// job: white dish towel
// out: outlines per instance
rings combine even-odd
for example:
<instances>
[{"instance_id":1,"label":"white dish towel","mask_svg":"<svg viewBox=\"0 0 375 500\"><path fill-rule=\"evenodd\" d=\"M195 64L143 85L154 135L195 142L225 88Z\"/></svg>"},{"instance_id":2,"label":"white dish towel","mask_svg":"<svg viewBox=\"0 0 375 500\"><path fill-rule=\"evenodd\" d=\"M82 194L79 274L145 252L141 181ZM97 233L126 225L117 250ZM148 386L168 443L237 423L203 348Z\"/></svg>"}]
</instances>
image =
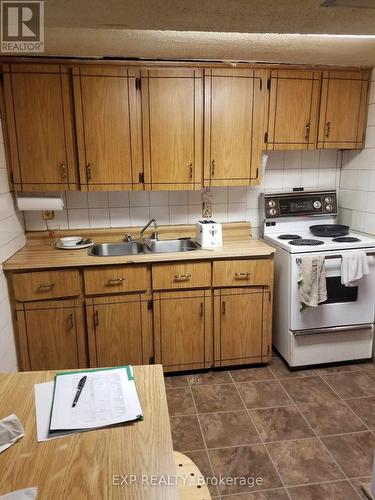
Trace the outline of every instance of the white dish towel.
<instances>
[{"instance_id":1,"label":"white dish towel","mask_svg":"<svg viewBox=\"0 0 375 500\"><path fill-rule=\"evenodd\" d=\"M15 414L11 414L0 421L0 453L4 451L17 441L24 436L24 430L19 420Z\"/></svg>"},{"instance_id":2,"label":"white dish towel","mask_svg":"<svg viewBox=\"0 0 375 500\"><path fill-rule=\"evenodd\" d=\"M365 251L361 250L355 250L346 252L342 253L341 272L341 283L346 286L349 287L357 286L360 279L365 275L369 274L368 258Z\"/></svg>"},{"instance_id":3,"label":"white dish towel","mask_svg":"<svg viewBox=\"0 0 375 500\"><path fill-rule=\"evenodd\" d=\"M299 273L298 281L299 291L299 296L301 307L301 311L307 307L315 307L319 305L319 303L324 302L327 298L326 279L325 268L324 266L325 260L324 256L305 256L298 259Z\"/></svg>"}]
</instances>

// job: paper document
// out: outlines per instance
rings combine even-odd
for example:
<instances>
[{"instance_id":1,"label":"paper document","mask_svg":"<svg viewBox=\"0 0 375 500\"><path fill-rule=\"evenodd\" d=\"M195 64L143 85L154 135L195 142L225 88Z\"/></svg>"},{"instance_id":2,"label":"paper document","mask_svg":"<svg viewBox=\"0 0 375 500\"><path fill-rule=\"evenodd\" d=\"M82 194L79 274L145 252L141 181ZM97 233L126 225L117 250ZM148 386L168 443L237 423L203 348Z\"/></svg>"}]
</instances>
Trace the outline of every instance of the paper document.
<instances>
[{"instance_id":1,"label":"paper document","mask_svg":"<svg viewBox=\"0 0 375 500\"><path fill-rule=\"evenodd\" d=\"M127 366L118 368L91 370L57 374L56 378L50 425L50 431L72 430L97 428L142 418L142 412L133 376L132 367ZM87 377L75 408L72 404L77 393L77 387L83 376Z\"/></svg>"}]
</instances>

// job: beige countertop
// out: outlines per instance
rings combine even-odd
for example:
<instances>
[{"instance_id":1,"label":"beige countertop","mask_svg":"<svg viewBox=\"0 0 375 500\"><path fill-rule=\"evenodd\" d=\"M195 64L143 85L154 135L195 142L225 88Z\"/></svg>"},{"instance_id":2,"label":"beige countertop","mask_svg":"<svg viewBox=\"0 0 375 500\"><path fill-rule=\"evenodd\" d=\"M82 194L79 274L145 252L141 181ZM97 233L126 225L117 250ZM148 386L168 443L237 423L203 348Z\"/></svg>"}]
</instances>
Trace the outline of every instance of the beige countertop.
<instances>
[{"instance_id":1,"label":"beige countertop","mask_svg":"<svg viewBox=\"0 0 375 500\"><path fill-rule=\"evenodd\" d=\"M254 257L271 257L275 251L273 247L260 240L252 238L241 230L238 224L224 231L224 242L221 248L213 250L198 250L178 253L152 253L122 256L106 257L97 257L88 255L88 249L72 250L60 250L54 247L53 243L42 240L29 240L26 246L9 259L3 263L3 269L7 271L13 271L31 269L40 269L93 266L138 263L151 263L190 260L205 260ZM114 231L105 235L99 234L92 236L96 243L106 241L119 241L118 232ZM161 239L167 239L171 237L171 233L167 231L161 235Z\"/></svg>"}]
</instances>

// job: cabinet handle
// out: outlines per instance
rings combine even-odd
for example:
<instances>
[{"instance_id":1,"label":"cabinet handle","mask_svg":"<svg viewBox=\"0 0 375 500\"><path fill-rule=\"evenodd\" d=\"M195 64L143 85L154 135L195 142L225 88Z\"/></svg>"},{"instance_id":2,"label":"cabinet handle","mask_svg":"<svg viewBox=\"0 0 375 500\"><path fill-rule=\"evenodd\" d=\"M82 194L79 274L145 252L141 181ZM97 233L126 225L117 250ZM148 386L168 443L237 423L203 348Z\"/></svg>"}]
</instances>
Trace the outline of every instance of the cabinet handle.
<instances>
[{"instance_id":1,"label":"cabinet handle","mask_svg":"<svg viewBox=\"0 0 375 500\"><path fill-rule=\"evenodd\" d=\"M65 165L64 163L60 165L61 175L61 177L65 179L66 177L67 179L67 168L66 163Z\"/></svg>"},{"instance_id":2,"label":"cabinet handle","mask_svg":"<svg viewBox=\"0 0 375 500\"><path fill-rule=\"evenodd\" d=\"M97 326L99 325L99 315L98 310L95 310L94 317L94 325Z\"/></svg>"},{"instance_id":3,"label":"cabinet handle","mask_svg":"<svg viewBox=\"0 0 375 500\"><path fill-rule=\"evenodd\" d=\"M122 284L123 281L125 281L125 278L112 278L107 281L107 283L110 285L117 285Z\"/></svg>"},{"instance_id":4,"label":"cabinet handle","mask_svg":"<svg viewBox=\"0 0 375 500\"><path fill-rule=\"evenodd\" d=\"M248 279L250 275L250 273L248 272L235 272L234 274L236 279Z\"/></svg>"},{"instance_id":5,"label":"cabinet handle","mask_svg":"<svg viewBox=\"0 0 375 500\"><path fill-rule=\"evenodd\" d=\"M189 176L190 180L193 180L193 165L191 162L189 165Z\"/></svg>"},{"instance_id":6,"label":"cabinet handle","mask_svg":"<svg viewBox=\"0 0 375 500\"><path fill-rule=\"evenodd\" d=\"M72 330L74 326L74 322L73 313L71 313L68 318L68 322L70 330L71 328Z\"/></svg>"},{"instance_id":7,"label":"cabinet handle","mask_svg":"<svg viewBox=\"0 0 375 500\"><path fill-rule=\"evenodd\" d=\"M326 125L325 137L328 138L330 134L331 124L330 122L327 122Z\"/></svg>"},{"instance_id":8,"label":"cabinet handle","mask_svg":"<svg viewBox=\"0 0 375 500\"><path fill-rule=\"evenodd\" d=\"M309 139L310 131L310 123L307 123L305 127L305 139L307 140Z\"/></svg>"},{"instance_id":9,"label":"cabinet handle","mask_svg":"<svg viewBox=\"0 0 375 500\"><path fill-rule=\"evenodd\" d=\"M54 287L55 285L55 283L44 283L40 284L38 288L39 290L50 289Z\"/></svg>"},{"instance_id":10,"label":"cabinet handle","mask_svg":"<svg viewBox=\"0 0 375 500\"><path fill-rule=\"evenodd\" d=\"M211 176L213 177L215 174L215 160L212 160L211 165Z\"/></svg>"},{"instance_id":11,"label":"cabinet handle","mask_svg":"<svg viewBox=\"0 0 375 500\"><path fill-rule=\"evenodd\" d=\"M191 274L177 274L179 275L175 275L175 280L189 280L191 276Z\"/></svg>"},{"instance_id":12,"label":"cabinet handle","mask_svg":"<svg viewBox=\"0 0 375 500\"><path fill-rule=\"evenodd\" d=\"M86 166L86 169L87 181L90 181L92 177L92 167L90 163Z\"/></svg>"},{"instance_id":13,"label":"cabinet handle","mask_svg":"<svg viewBox=\"0 0 375 500\"><path fill-rule=\"evenodd\" d=\"M225 315L226 309L226 305L225 301L222 301L222 314Z\"/></svg>"},{"instance_id":14,"label":"cabinet handle","mask_svg":"<svg viewBox=\"0 0 375 500\"><path fill-rule=\"evenodd\" d=\"M200 304L200 316L203 316L204 312L204 305L202 301Z\"/></svg>"}]
</instances>

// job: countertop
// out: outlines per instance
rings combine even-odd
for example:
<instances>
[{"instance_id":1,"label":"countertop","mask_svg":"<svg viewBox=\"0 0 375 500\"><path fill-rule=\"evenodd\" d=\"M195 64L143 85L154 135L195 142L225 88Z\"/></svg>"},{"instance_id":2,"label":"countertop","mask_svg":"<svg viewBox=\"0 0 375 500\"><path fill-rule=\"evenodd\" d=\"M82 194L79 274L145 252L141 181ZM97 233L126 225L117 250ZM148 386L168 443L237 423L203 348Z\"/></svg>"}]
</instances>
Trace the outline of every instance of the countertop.
<instances>
[{"instance_id":1,"label":"countertop","mask_svg":"<svg viewBox=\"0 0 375 500\"><path fill-rule=\"evenodd\" d=\"M135 380L145 420L129 425L123 425L75 434L61 438L39 443L36 439L34 384L53 380L56 372L52 371L0 374L0 415L4 416L14 413L18 416L25 430L25 436L7 450L0 454L0 466L1 474L0 495L19 489L34 486L38 487L37 499L98 498L116 498L157 500L162 498L166 500L179 499L178 487L174 485L144 486L141 481L142 475L153 474L157 476L174 476L176 473L166 396L161 365L134 366ZM113 485L113 478L116 474L125 476L129 474L137 475L137 480L130 485Z\"/></svg>"}]
</instances>

